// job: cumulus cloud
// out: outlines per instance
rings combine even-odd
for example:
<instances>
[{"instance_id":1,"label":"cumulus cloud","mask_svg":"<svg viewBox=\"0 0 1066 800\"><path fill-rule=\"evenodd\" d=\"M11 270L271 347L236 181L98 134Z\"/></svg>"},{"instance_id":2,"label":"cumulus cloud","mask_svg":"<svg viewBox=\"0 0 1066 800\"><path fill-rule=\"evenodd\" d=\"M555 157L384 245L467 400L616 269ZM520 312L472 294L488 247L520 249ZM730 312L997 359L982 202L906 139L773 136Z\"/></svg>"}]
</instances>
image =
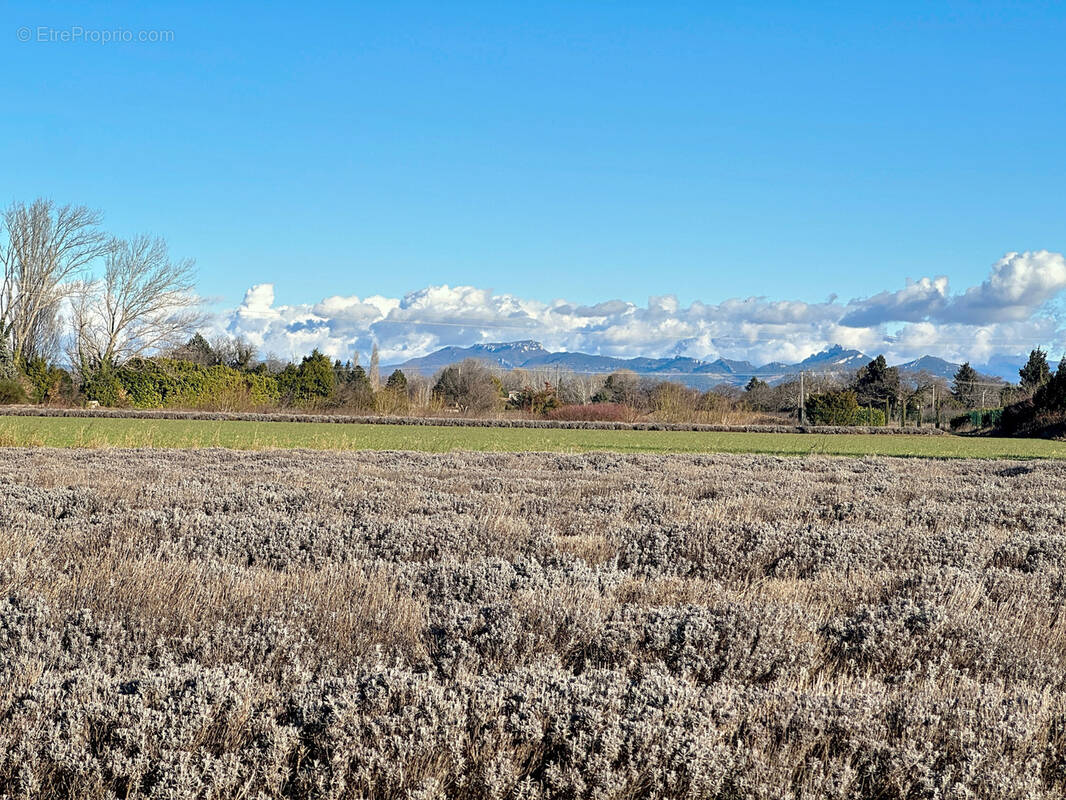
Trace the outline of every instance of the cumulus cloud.
<instances>
[{"instance_id":1,"label":"cumulus cloud","mask_svg":"<svg viewBox=\"0 0 1066 800\"><path fill-rule=\"evenodd\" d=\"M911 322L934 321L979 325L997 322L1027 320L1066 288L1066 261L1062 254L1042 250L1033 252L1009 252L993 266L989 278L978 286L967 288L961 295L951 295L946 276L909 281L904 288L894 292L882 292L871 297L852 301L840 323L859 327L892 322Z\"/></svg>"},{"instance_id":2,"label":"cumulus cloud","mask_svg":"<svg viewBox=\"0 0 1066 800\"><path fill-rule=\"evenodd\" d=\"M989 278L979 286L969 288L949 305L945 317L953 321L974 324L990 321L1015 321L1027 319L1037 309L1056 297L1066 286L1066 261L1062 254L1044 250L1036 252L1009 253L996 263Z\"/></svg>"},{"instance_id":3,"label":"cumulus cloud","mask_svg":"<svg viewBox=\"0 0 1066 800\"><path fill-rule=\"evenodd\" d=\"M534 339L548 348L618 356L688 356L707 359L722 357L755 362L798 361L832 344L886 354L901 360L928 353L956 360L982 361L996 354L1024 352L1036 344L1061 346L1064 340L1063 324L1050 305L1066 288L1066 261L1061 254L1040 251L1007 254L993 266L986 281L953 294L946 276L908 280L902 288L840 303L834 295L819 303L753 297L728 299L712 304L696 301L684 307L674 295L655 296L642 305L617 298L589 305L559 300L543 302L469 286L429 286L400 297L335 295L310 304L279 304L273 284L251 286L239 307L217 316L217 328L251 339L263 352L294 358L316 347L332 357L346 359L379 345L383 364L425 355L443 346Z\"/></svg>"},{"instance_id":4,"label":"cumulus cloud","mask_svg":"<svg viewBox=\"0 0 1066 800\"><path fill-rule=\"evenodd\" d=\"M946 277L940 276L934 279L924 278L917 281L907 280L905 288L894 292L885 291L866 299L853 301L849 305L850 310L841 320L841 325L861 327L895 321L922 321L942 312L948 304L949 283Z\"/></svg>"}]
</instances>

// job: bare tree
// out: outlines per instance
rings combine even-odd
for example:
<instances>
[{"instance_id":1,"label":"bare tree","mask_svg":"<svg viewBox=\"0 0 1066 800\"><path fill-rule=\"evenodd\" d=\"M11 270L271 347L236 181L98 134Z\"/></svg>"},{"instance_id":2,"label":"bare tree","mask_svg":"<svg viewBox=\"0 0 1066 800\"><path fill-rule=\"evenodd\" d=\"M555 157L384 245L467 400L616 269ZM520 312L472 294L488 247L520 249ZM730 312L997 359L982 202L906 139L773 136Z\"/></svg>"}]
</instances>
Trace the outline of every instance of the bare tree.
<instances>
[{"instance_id":1,"label":"bare tree","mask_svg":"<svg viewBox=\"0 0 1066 800\"><path fill-rule=\"evenodd\" d=\"M70 296L74 282L93 261L108 251L110 244L107 236L99 230L101 214L84 206L66 205L58 208L52 200L38 199L31 204L13 203L3 214L2 221L7 241L0 241L0 334L8 338L15 361L39 355L51 356L58 346L59 309L63 301Z\"/></svg>"},{"instance_id":2,"label":"bare tree","mask_svg":"<svg viewBox=\"0 0 1066 800\"><path fill-rule=\"evenodd\" d=\"M444 404L457 408L462 413L473 412L477 413L493 410L499 406L502 400L498 380L489 366L483 361L468 358L458 364L450 365L437 374L433 392Z\"/></svg>"},{"instance_id":3,"label":"bare tree","mask_svg":"<svg viewBox=\"0 0 1066 800\"><path fill-rule=\"evenodd\" d=\"M175 346L189 337L203 321L195 291L193 260L171 261L165 240L141 236L128 241L119 241L107 252L103 279L81 283L72 303L74 362L81 369L120 365L130 359Z\"/></svg>"},{"instance_id":4,"label":"bare tree","mask_svg":"<svg viewBox=\"0 0 1066 800\"><path fill-rule=\"evenodd\" d=\"M379 353L377 342L373 342L369 368L369 379L372 387L376 392L380 387L380 382Z\"/></svg>"},{"instance_id":5,"label":"bare tree","mask_svg":"<svg viewBox=\"0 0 1066 800\"><path fill-rule=\"evenodd\" d=\"M211 345L212 350L216 355L219 363L237 369L250 369L257 364L257 347L241 335L229 336L221 335L214 338Z\"/></svg>"},{"instance_id":6,"label":"bare tree","mask_svg":"<svg viewBox=\"0 0 1066 800\"><path fill-rule=\"evenodd\" d=\"M430 378L423 375L413 373L408 375L408 394L414 406L424 412L429 409L433 401L433 393L434 381Z\"/></svg>"},{"instance_id":7,"label":"bare tree","mask_svg":"<svg viewBox=\"0 0 1066 800\"><path fill-rule=\"evenodd\" d=\"M58 292L51 302L43 305L34 322L24 331L21 357L28 361L40 357L51 363L61 353L65 319L60 314L60 310L72 291L72 285L63 285L62 292Z\"/></svg>"}]
</instances>

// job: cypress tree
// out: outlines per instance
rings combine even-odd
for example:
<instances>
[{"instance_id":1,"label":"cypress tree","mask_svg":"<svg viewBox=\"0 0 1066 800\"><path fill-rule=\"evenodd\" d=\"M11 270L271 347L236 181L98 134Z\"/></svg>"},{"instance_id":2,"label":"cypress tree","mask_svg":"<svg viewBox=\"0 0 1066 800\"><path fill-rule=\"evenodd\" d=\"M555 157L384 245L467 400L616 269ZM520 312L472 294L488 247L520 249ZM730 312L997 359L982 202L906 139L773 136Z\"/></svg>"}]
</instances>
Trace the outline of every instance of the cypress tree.
<instances>
[{"instance_id":1,"label":"cypress tree","mask_svg":"<svg viewBox=\"0 0 1066 800\"><path fill-rule=\"evenodd\" d=\"M1050 371L1046 352L1038 348L1031 351L1028 361L1019 371L1021 387L1028 392L1034 391L1049 381Z\"/></svg>"},{"instance_id":2,"label":"cypress tree","mask_svg":"<svg viewBox=\"0 0 1066 800\"><path fill-rule=\"evenodd\" d=\"M977 388L978 374L967 361L960 366L954 375L952 393L965 408L973 408L977 403Z\"/></svg>"}]
</instances>

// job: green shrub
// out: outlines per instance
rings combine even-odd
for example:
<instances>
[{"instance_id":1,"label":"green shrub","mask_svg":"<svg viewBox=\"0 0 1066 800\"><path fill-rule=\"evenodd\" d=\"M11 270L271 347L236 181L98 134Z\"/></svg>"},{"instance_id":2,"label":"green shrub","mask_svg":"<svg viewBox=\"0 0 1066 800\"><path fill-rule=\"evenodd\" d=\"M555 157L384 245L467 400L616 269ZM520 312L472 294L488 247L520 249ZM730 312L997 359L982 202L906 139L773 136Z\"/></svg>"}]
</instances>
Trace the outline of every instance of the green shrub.
<instances>
[{"instance_id":1,"label":"green shrub","mask_svg":"<svg viewBox=\"0 0 1066 800\"><path fill-rule=\"evenodd\" d=\"M30 382L30 399L35 403L50 403L71 398L74 394L73 380L67 371L59 367L49 363L43 357L34 357L23 364L23 373Z\"/></svg>"},{"instance_id":2,"label":"green shrub","mask_svg":"<svg viewBox=\"0 0 1066 800\"><path fill-rule=\"evenodd\" d=\"M976 409L954 417L950 421L950 426L953 430L968 429L980 429L996 427L1000 425L1003 417L1004 408L996 408L992 409Z\"/></svg>"},{"instance_id":3,"label":"green shrub","mask_svg":"<svg viewBox=\"0 0 1066 800\"><path fill-rule=\"evenodd\" d=\"M85 383L85 397L109 406L128 405L139 408L186 407L246 408L276 405L280 397L278 382L272 375L244 372L230 367L218 365L208 367L191 362L168 359L137 359L118 369L102 368L92 375Z\"/></svg>"},{"instance_id":4,"label":"green shrub","mask_svg":"<svg viewBox=\"0 0 1066 800\"><path fill-rule=\"evenodd\" d=\"M984 428L989 428L998 426L1002 420L1003 408L995 408L981 410L980 424L979 427Z\"/></svg>"},{"instance_id":5,"label":"green shrub","mask_svg":"<svg viewBox=\"0 0 1066 800\"><path fill-rule=\"evenodd\" d=\"M1003 411L998 423L999 432L1011 435L1061 436L1066 434L1066 358L1062 358L1057 369L1035 392L1032 397L1009 404Z\"/></svg>"},{"instance_id":6,"label":"green shrub","mask_svg":"<svg viewBox=\"0 0 1066 800\"><path fill-rule=\"evenodd\" d=\"M104 366L86 376L82 390L87 400L98 402L101 406L117 407L127 405L126 398L126 393L119 378L114 369L108 366Z\"/></svg>"},{"instance_id":7,"label":"green shrub","mask_svg":"<svg viewBox=\"0 0 1066 800\"><path fill-rule=\"evenodd\" d=\"M814 425L822 425L845 426L855 424L859 409L856 393L850 390L830 391L810 395L806 401L806 412L808 421Z\"/></svg>"},{"instance_id":8,"label":"green shrub","mask_svg":"<svg viewBox=\"0 0 1066 800\"><path fill-rule=\"evenodd\" d=\"M334 394L336 383L335 369L328 357L315 349L311 355L304 357L300 365L289 364L277 379L280 392L290 401L299 402L316 402L330 399Z\"/></svg>"},{"instance_id":9,"label":"green shrub","mask_svg":"<svg viewBox=\"0 0 1066 800\"><path fill-rule=\"evenodd\" d=\"M549 383L545 382L543 389L538 390L530 386L526 386L522 390L512 393L507 402L507 408L528 411L533 414L546 414L561 405L555 388Z\"/></svg>"},{"instance_id":10,"label":"green shrub","mask_svg":"<svg viewBox=\"0 0 1066 800\"><path fill-rule=\"evenodd\" d=\"M169 388L176 388L182 385L182 379L176 376L172 382L162 366L150 361L142 361L119 370L116 375L130 405L140 408L151 408L164 406L164 396ZM185 364L190 362L174 362L180 364Z\"/></svg>"},{"instance_id":11,"label":"green shrub","mask_svg":"<svg viewBox=\"0 0 1066 800\"><path fill-rule=\"evenodd\" d=\"M807 418L812 425L850 426L883 426L887 422L883 409L859 406L856 391L854 390L828 391L809 396L806 401Z\"/></svg>"},{"instance_id":12,"label":"green shrub","mask_svg":"<svg viewBox=\"0 0 1066 800\"><path fill-rule=\"evenodd\" d=\"M859 407L855 420L852 424L864 426L886 426L886 418L884 410L880 408L870 407Z\"/></svg>"},{"instance_id":13,"label":"green shrub","mask_svg":"<svg viewBox=\"0 0 1066 800\"><path fill-rule=\"evenodd\" d=\"M0 405L21 404L27 402L27 395L20 381L14 378L0 378Z\"/></svg>"}]
</instances>

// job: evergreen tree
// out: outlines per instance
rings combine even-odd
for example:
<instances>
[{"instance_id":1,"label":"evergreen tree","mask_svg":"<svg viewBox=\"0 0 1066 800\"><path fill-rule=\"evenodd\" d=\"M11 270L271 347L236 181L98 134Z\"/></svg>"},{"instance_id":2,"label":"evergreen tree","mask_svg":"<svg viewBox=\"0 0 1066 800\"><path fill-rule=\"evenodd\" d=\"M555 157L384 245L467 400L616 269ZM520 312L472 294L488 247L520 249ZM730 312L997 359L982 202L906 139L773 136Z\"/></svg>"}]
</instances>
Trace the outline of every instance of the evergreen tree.
<instances>
[{"instance_id":1,"label":"evergreen tree","mask_svg":"<svg viewBox=\"0 0 1066 800\"><path fill-rule=\"evenodd\" d=\"M278 377L279 383L284 391L292 397L301 400L327 399L333 395L335 384L334 366L327 357L315 348L311 355L304 357L299 367L290 363Z\"/></svg>"},{"instance_id":2,"label":"evergreen tree","mask_svg":"<svg viewBox=\"0 0 1066 800\"><path fill-rule=\"evenodd\" d=\"M860 422L860 409L855 391L850 390L830 391L812 394L806 399L806 409L810 422L815 425L831 425L844 426L855 425Z\"/></svg>"},{"instance_id":3,"label":"evergreen tree","mask_svg":"<svg viewBox=\"0 0 1066 800\"><path fill-rule=\"evenodd\" d=\"M218 364L220 360L212 347L202 334L197 332L183 345L174 350L171 354L175 359L192 362L206 366Z\"/></svg>"},{"instance_id":4,"label":"evergreen tree","mask_svg":"<svg viewBox=\"0 0 1066 800\"><path fill-rule=\"evenodd\" d=\"M364 411L374 409L374 393L369 379L364 368L356 364L349 371L344 386L342 397L345 404L354 408Z\"/></svg>"},{"instance_id":5,"label":"evergreen tree","mask_svg":"<svg viewBox=\"0 0 1066 800\"><path fill-rule=\"evenodd\" d=\"M346 381L349 387L361 391L372 392L372 387L370 381L365 370L360 365L355 365L351 370Z\"/></svg>"},{"instance_id":6,"label":"evergreen tree","mask_svg":"<svg viewBox=\"0 0 1066 800\"><path fill-rule=\"evenodd\" d=\"M593 403L604 402L626 404L632 404L636 399L638 387L638 378L636 374L628 370L619 370L608 375L602 387L592 398Z\"/></svg>"},{"instance_id":7,"label":"evergreen tree","mask_svg":"<svg viewBox=\"0 0 1066 800\"><path fill-rule=\"evenodd\" d=\"M745 400L750 408L757 411L769 411L774 410L774 392L767 382L753 376L748 382L745 387Z\"/></svg>"},{"instance_id":8,"label":"evergreen tree","mask_svg":"<svg viewBox=\"0 0 1066 800\"><path fill-rule=\"evenodd\" d=\"M1046 352L1038 348L1031 351L1028 361L1019 371L1022 389L1031 393L1049 381L1050 375L1050 370L1047 360Z\"/></svg>"},{"instance_id":9,"label":"evergreen tree","mask_svg":"<svg viewBox=\"0 0 1066 800\"><path fill-rule=\"evenodd\" d=\"M954 376L952 390L954 397L966 408L974 408L977 404L978 389L977 384L979 376L977 372L967 361L959 367Z\"/></svg>"},{"instance_id":10,"label":"evergreen tree","mask_svg":"<svg viewBox=\"0 0 1066 800\"><path fill-rule=\"evenodd\" d=\"M386 382L385 389L406 395L408 388L408 382L405 374L399 369L395 369L390 375Z\"/></svg>"},{"instance_id":11,"label":"evergreen tree","mask_svg":"<svg viewBox=\"0 0 1066 800\"><path fill-rule=\"evenodd\" d=\"M1060 362L1057 370L1037 392L1034 397L1034 402L1038 408L1045 410L1061 411L1066 410L1066 355Z\"/></svg>"},{"instance_id":12,"label":"evergreen tree","mask_svg":"<svg viewBox=\"0 0 1066 800\"><path fill-rule=\"evenodd\" d=\"M879 355L858 371L853 387L859 403L863 405L881 405L887 400L894 403L900 392L900 378L898 369L894 367L889 367L883 355Z\"/></svg>"},{"instance_id":13,"label":"evergreen tree","mask_svg":"<svg viewBox=\"0 0 1066 800\"><path fill-rule=\"evenodd\" d=\"M340 384L346 383L352 367L350 361L343 363L338 359L336 359L333 367L335 383Z\"/></svg>"},{"instance_id":14,"label":"evergreen tree","mask_svg":"<svg viewBox=\"0 0 1066 800\"><path fill-rule=\"evenodd\" d=\"M334 374L329 358L316 349L310 355L304 358L300 368L302 384L306 391L311 395L327 399L333 392L334 386Z\"/></svg>"}]
</instances>

